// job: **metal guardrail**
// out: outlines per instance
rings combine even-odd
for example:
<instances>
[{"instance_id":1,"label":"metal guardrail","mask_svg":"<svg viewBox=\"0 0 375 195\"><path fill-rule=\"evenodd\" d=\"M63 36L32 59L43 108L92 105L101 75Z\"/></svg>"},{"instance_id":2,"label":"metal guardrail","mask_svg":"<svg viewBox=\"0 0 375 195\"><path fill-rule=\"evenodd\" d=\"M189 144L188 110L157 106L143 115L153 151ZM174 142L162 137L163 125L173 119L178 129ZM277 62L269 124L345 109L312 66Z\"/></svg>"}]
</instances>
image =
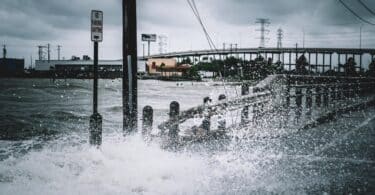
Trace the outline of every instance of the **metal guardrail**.
<instances>
[{"instance_id":1,"label":"metal guardrail","mask_svg":"<svg viewBox=\"0 0 375 195\"><path fill-rule=\"evenodd\" d=\"M236 127L249 124L249 108L252 107L253 116L252 121L256 123L261 117L268 113L288 113L292 108L297 110L295 117L299 117L302 113L302 107L307 108L307 112L311 111L314 99L317 107L328 107L329 101L344 101L348 99L363 96L371 93L375 93L375 78L326 77L291 75L278 75L278 78L284 78L284 83L285 91L281 93L282 101L280 104L270 104L277 94L272 89L271 83L258 85L252 88L253 90L250 95L250 88L248 83L244 82L241 87L242 91L241 96L232 100L227 100L224 94L219 95L218 103L211 105L207 104L209 100L208 96L204 100L204 104L181 112L179 103L175 101L171 102L170 106L169 119L158 125L161 136L166 135L174 139L179 138L179 126L190 119L199 118L203 119L200 127L194 126L191 127L194 136L199 131L205 131L206 134L216 137L220 135L224 135L226 130ZM143 110L143 120L142 131L144 135L149 134L152 129L153 119L153 111L151 106L146 106ZM241 119L238 123L227 126L225 119L221 116L232 111L241 111ZM218 115L218 129L213 130L211 127L211 118ZM291 99L295 100L295 106L291 106ZM355 88L347 88L351 87L355 86ZM305 97L305 101L301 100Z\"/></svg>"}]
</instances>

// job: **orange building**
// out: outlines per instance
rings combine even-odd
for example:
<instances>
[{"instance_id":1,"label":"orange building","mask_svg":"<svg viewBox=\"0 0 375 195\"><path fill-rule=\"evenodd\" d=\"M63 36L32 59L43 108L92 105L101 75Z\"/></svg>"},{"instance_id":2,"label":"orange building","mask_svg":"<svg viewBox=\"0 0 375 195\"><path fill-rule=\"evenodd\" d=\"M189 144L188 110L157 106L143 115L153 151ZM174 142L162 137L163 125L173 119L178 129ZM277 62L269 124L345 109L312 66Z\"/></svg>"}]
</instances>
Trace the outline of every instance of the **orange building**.
<instances>
[{"instance_id":1,"label":"orange building","mask_svg":"<svg viewBox=\"0 0 375 195\"><path fill-rule=\"evenodd\" d=\"M172 58L153 58L147 60L146 65L147 66L146 71L149 75L156 75L169 77L170 76L182 76L189 68L190 70L190 65L178 65L176 59Z\"/></svg>"}]
</instances>

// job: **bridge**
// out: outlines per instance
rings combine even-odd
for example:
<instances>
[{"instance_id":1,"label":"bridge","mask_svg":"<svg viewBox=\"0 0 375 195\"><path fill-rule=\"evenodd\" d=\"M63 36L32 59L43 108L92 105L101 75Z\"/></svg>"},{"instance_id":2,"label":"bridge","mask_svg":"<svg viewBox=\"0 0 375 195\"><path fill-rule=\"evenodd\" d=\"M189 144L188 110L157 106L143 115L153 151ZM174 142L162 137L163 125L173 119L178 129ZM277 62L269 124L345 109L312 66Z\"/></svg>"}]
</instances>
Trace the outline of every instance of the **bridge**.
<instances>
[{"instance_id":1,"label":"bridge","mask_svg":"<svg viewBox=\"0 0 375 195\"><path fill-rule=\"evenodd\" d=\"M233 55L244 60L251 60L261 55L266 59L271 58L273 62L280 61L286 70L291 70L295 67L295 62L299 55L305 55L310 65L310 71L314 70L316 72L324 72L328 70L333 70L333 68L346 63L350 57L354 58L358 64L357 69L362 70L366 62L363 60L366 55L372 59L374 59L375 53L375 49L341 48L241 48L237 49L227 49L205 50L187 51L166 53L140 57L140 59L145 60L153 58L176 58L179 62L186 58L192 58L193 64L200 61L202 56L214 59L224 59L230 55ZM333 64L334 56L337 60L337 64Z\"/></svg>"}]
</instances>

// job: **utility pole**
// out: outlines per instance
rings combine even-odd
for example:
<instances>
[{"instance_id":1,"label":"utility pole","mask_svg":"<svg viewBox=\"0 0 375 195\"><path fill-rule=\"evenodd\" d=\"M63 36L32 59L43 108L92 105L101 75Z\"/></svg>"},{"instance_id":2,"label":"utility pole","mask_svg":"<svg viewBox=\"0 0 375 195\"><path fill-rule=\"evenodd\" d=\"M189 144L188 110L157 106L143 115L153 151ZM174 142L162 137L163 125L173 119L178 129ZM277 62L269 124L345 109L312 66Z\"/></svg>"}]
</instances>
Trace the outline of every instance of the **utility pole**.
<instances>
[{"instance_id":1,"label":"utility pole","mask_svg":"<svg viewBox=\"0 0 375 195\"><path fill-rule=\"evenodd\" d=\"M261 18L257 18L256 21L257 24L260 24L260 29L257 29L258 32L259 30L261 34L259 40L260 38L260 43L259 47L262 48L266 47L265 46L265 42L269 39L264 35L270 31L267 29L266 28L270 23L269 19Z\"/></svg>"},{"instance_id":2,"label":"utility pole","mask_svg":"<svg viewBox=\"0 0 375 195\"><path fill-rule=\"evenodd\" d=\"M225 50L225 48L226 44L224 42L223 44L223 50Z\"/></svg>"},{"instance_id":3,"label":"utility pole","mask_svg":"<svg viewBox=\"0 0 375 195\"><path fill-rule=\"evenodd\" d=\"M30 69L34 68L33 67L33 59L31 54L30 56Z\"/></svg>"},{"instance_id":4,"label":"utility pole","mask_svg":"<svg viewBox=\"0 0 375 195\"><path fill-rule=\"evenodd\" d=\"M277 31L277 47L278 49L282 48L282 43L283 35L283 31L280 27Z\"/></svg>"},{"instance_id":5,"label":"utility pole","mask_svg":"<svg viewBox=\"0 0 375 195\"><path fill-rule=\"evenodd\" d=\"M38 57L39 61L41 61L45 59L44 56L44 48L46 48L46 46L42 45L37 46L38 48Z\"/></svg>"},{"instance_id":6,"label":"utility pole","mask_svg":"<svg viewBox=\"0 0 375 195\"><path fill-rule=\"evenodd\" d=\"M3 46L3 59L6 59L7 51L5 43Z\"/></svg>"},{"instance_id":7,"label":"utility pole","mask_svg":"<svg viewBox=\"0 0 375 195\"><path fill-rule=\"evenodd\" d=\"M124 134L128 134L137 131L137 39L136 0L122 0L123 32L123 95L123 126ZM150 42L147 43L150 45Z\"/></svg>"},{"instance_id":8,"label":"utility pole","mask_svg":"<svg viewBox=\"0 0 375 195\"><path fill-rule=\"evenodd\" d=\"M49 63L50 61L50 45L48 42L47 47L47 51L48 59L47 57Z\"/></svg>"},{"instance_id":9,"label":"utility pole","mask_svg":"<svg viewBox=\"0 0 375 195\"><path fill-rule=\"evenodd\" d=\"M58 55L58 59L60 62L60 57L61 47L63 46L59 45L57 47Z\"/></svg>"},{"instance_id":10,"label":"utility pole","mask_svg":"<svg viewBox=\"0 0 375 195\"><path fill-rule=\"evenodd\" d=\"M165 53L166 53L167 40L167 36L163 35L159 35L158 37L159 43L158 42L159 46L159 52L160 54Z\"/></svg>"},{"instance_id":11,"label":"utility pole","mask_svg":"<svg viewBox=\"0 0 375 195\"><path fill-rule=\"evenodd\" d=\"M362 24L360 27L360 44L359 48L362 49Z\"/></svg>"},{"instance_id":12,"label":"utility pole","mask_svg":"<svg viewBox=\"0 0 375 195\"><path fill-rule=\"evenodd\" d=\"M303 47L304 49L305 47L305 31L303 27L303 45L302 43Z\"/></svg>"},{"instance_id":13,"label":"utility pole","mask_svg":"<svg viewBox=\"0 0 375 195\"><path fill-rule=\"evenodd\" d=\"M145 56L145 45L146 44L142 43L143 49L143 59Z\"/></svg>"}]
</instances>

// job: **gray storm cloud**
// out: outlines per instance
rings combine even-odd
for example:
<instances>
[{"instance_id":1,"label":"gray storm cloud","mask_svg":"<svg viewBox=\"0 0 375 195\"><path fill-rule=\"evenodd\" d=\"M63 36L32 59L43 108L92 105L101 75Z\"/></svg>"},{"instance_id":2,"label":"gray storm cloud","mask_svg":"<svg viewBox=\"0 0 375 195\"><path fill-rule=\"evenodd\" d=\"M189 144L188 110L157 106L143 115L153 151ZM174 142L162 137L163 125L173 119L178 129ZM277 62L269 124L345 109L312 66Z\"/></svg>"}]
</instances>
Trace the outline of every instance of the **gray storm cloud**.
<instances>
[{"instance_id":1,"label":"gray storm cloud","mask_svg":"<svg viewBox=\"0 0 375 195\"><path fill-rule=\"evenodd\" d=\"M281 27L285 30L285 44L291 44L301 39L303 28L311 46L326 46L328 41L331 45L347 47L352 47L356 46L358 30L360 25L364 23L363 30L364 46L375 47L375 27L362 22L351 13L336 0L195 0L208 29L217 42L233 42L238 40L238 34L243 34L244 46L256 46L257 42L255 28L256 28L255 19L261 17L271 19L270 33L271 41L269 45L273 44L276 28ZM89 15L91 9L101 9L105 14L105 29L115 32L112 36L118 36L121 29L121 0L2 0L0 7L0 42L8 44L10 48L13 43L29 45L39 41L44 42L58 40L63 46L65 42L72 42L83 39L76 36L89 33ZM207 44L197 21L185 0L138 0L138 33L147 32L167 34L172 42L169 50L188 50L193 45L197 48L207 48ZM367 10L356 0L342 0L365 19L375 24L375 16ZM108 47L104 55L115 53L107 50L119 51L119 39L106 37L114 43L107 43L115 46ZM25 49L13 48L14 55L18 57L36 53L35 45L24 55ZM70 50L66 51L67 55L74 54L81 51L79 42ZM362 0L370 9L375 10L375 0ZM107 56L113 59L113 54Z\"/></svg>"}]
</instances>

